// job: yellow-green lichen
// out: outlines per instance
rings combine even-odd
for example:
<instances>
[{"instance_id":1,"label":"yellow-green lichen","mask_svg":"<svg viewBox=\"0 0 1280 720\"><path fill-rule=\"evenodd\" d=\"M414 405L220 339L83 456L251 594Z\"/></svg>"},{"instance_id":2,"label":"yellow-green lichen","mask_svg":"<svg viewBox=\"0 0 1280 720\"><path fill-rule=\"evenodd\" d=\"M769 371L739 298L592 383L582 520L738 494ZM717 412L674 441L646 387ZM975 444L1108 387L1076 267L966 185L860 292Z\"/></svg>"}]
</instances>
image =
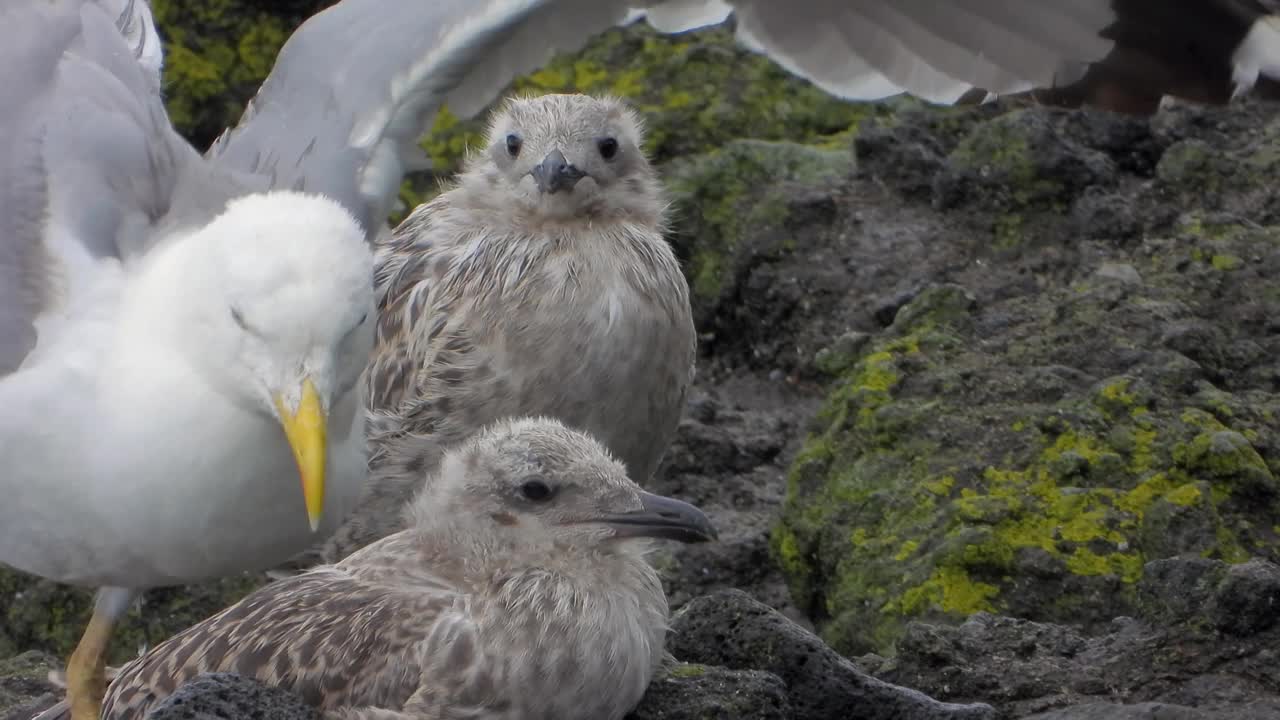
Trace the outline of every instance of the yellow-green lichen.
<instances>
[{"instance_id":1,"label":"yellow-green lichen","mask_svg":"<svg viewBox=\"0 0 1280 720\"><path fill-rule=\"evenodd\" d=\"M785 528L779 531L772 540L775 555L784 572L793 575L803 572L806 566L806 562L802 557L795 533Z\"/></svg>"},{"instance_id":2,"label":"yellow-green lichen","mask_svg":"<svg viewBox=\"0 0 1280 720\"><path fill-rule=\"evenodd\" d=\"M1210 263L1216 270L1225 271L1230 271L1238 269L1243 264L1241 258L1230 254L1214 254L1211 258Z\"/></svg>"},{"instance_id":3,"label":"yellow-green lichen","mask_svg":"<svg viewBox=\"0 0 1280 720\"><path fill-rule=\"evenodd\" d=\"M907 559L915 553L919 546L919 542L914 540L908 540L902 544L898 551L894 556L894 559L900 561Z\"/></svg>"},{"instance_id":4,"label":"yellow-green lichen","mask_svg":"<svg viewBox=\"0 0 1280 720\"><path fill-rule=\"evenodd\" d=\"M1189 552L1233 562L1268 546L1232 518L1226 504L1256 492L1266 464L1243 432L1231 431L1215 414L1156 401L1150 379L1116 375L1061 402L1057 410L975 415L946 392L965 398L974 386L949 379L967 371L963 329L968 321L963 293L934 288L901 309L888 333L867 343L841 371L788 478L788 501L773 541L799 603L818 616L824 638L846 652L889 652L911 618L952 619L980 610L1065 620L1117 612L1137 601L1136 584L1148 560ZM934 388L941 396L911 396L921 388ZM991 459L975 472L973 457Z\"/></svg>"},{"instance_id":5,"label":"yellow-green lichen","mask_svg":"<svg viewBox=\"0 0 1280 720\"><path fill-rule=\"evenodd\" d=\"M998 594L998 588L989 584L972 580L962 568L950 567L941 567L923 583L904 592L900 604L901 613L907 615L920 614L929 609L935 608L945 613L968 615L981 611L995 611L990 600Z\"/></svg>"}]
</instances>

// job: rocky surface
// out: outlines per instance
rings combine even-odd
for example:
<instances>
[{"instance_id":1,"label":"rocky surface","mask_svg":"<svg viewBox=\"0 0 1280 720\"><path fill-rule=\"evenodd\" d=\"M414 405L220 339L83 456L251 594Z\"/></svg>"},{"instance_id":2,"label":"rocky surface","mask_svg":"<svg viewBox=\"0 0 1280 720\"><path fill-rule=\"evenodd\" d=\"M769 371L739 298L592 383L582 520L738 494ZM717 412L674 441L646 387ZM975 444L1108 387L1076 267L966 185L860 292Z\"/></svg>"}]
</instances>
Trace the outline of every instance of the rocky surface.
<instances>
[{"instance_id":1,"label":"rocky surface","mask_svg":"<svg viewBox=\"0 0 1280 720\"><path fill-rule=\"evenodd\" d=\"M866 106L833 102L727 45L723 30L664 39L642 32L614 33L516 83L522 90L619 92L633 99L649 119L675 213L670 239L688 271L701 338L698 382L654 489L706 507L722 531L721 543L668 549L657 555L677 615L670 646L680 661L656 682L635 717L849 717L831 698L885 697L921 703L890 717L933 717L919 711L1067 720L1154 718L1207 720L1280 717L1279 613L1280 453L1280 127L1271 105L1249 104L1223 111L1177 106L1151 120L1000 105L956 110L923 109L908 101ZM87 615L87 594L0 572L0 659L0 716L17 720L57 695L43 673L70 649ZM248 576L199 587L152 591L124 629L112 660L118 662L228 603L264 580ZM477 126L443 119L426 145L447 169ZM953 704L989 703L956 709L877 684L863 673Z\"/></svg>"},{"instance_id":2,"label":"rocky surface","mask_svg":"<svg viewBox=\"0 0 1280 720\"><path fill-rule=\"evenodd\" d=\"M892 685L867 675L820 640L774 610L738 590L728 590L691 600L673 619L667 648L675 657L740 670L763 670L778 676L785 684L790 707L789 717L798 720L824 720L829 718L855 717L867 720L891 720L898 717L920 720L984 720L995 717L995 710L987 704L958 704L938 702L917 691Z\"/></svg>"},{"instance_id":3,"label":"rocky surface","mask_svg":"<svg viewBox=\"0 0 1280 720\"><path fill-rule=\"evenodd\" d=\"M957 627L911 623L891 659L868 654L857 662L881 678L954 699L980 698L1000 706L1008 717L1067 718L1280 718L1277 612L1280 607L1280 566L1258 559L1235 565L1199 558L1178 558L1149 562L1138 585L1136 615L1116 617L1097 633L1081 632L1081 628L978 613Z\"/></svg>"},{"instance_id":4,"label":"rocky surface","mask_svg":"<svg viewBox=\"0 0 1280 720\"><path fill-rule=\"evenodd\" d=\"M61 690L48 681L49 671L56 666L55 657L39 651L28 651L0 661L0 720L28 720L36 713L60 700Z\"/></svg>"},{"instance_id":5,"label":"rocky surface","mask_svg":"<svg viewBox=\"0 0 1280 720\"><path fill-rule=\"evenodd\" d=\"M885 299L891 311L845 310L839 298L811 300L814 314L847 318L858 341L837 340L815 355L814 367L833 376L833 386L790 473L785 511L773 540L799 608L819 623L824 637L844 652L889 652L911 619L959 620L980 610L1097 628L1119 614L1132 614L1145 562L1185 554L1237 562L1254 555L1275 560L1280 389L1280 299L1273 281L1280 266L1280 232L1269 223L1273 181L1265 171L1272 136L1265 110L1244 107L1224 114L1183 108L1153 121L1038 110L933 113L918 125L909 115L854 142L863 164L849 191L863 197L891 181L906 189L892 219L879 204L874 221L856 218L861 200L842 206L829 231L849 233L819 249L829 255L822 271L876 243L883 277L847 291ZM917 231L907 245L879 246L878 235L909 222ZM897 159L914 145L917 159L914 178ZM893 163L893 174L876 175L882 161Z\"/></svg>"}]
</instances>

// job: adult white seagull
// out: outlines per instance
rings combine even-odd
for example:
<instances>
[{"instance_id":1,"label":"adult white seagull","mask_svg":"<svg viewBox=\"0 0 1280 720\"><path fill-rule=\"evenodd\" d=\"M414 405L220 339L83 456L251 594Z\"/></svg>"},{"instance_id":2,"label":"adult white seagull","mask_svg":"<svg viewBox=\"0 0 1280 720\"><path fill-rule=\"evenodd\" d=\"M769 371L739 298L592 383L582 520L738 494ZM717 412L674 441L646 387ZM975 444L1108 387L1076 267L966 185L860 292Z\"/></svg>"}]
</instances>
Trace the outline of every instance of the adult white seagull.
<instances>
[{"instance_id":1,"label":"adult white seagull","mask_svg":"<svg viewBox=\"0 0 1280 720\"><path fill-rule=\"evenodd\" d=\"M459 116L473 116L516 75L539 66L555 52L578 49L599 31L643 17L662 31L684 30L734 17L740 41L838 96L869 99L907 92L941 104L1033 90L1043 102L1151 112L1165 95L1221 103L1255 87L1271 95L1280 69L1280 37L1270 4L1257 0L707 0L345 0L309 20L292 36L241 123L202 157L175 134L161 104L159 41L145 0L6 0L0 9L0 562L59 581L100 587L93 617L67 671L75 720L96 718L103 656L114 622L141 588L194 581L280 562L333 528L355 499L363 472L360 375L370 344L369 240L379 233L421 132L444 102Z\"/></svg>"}]
</instances>

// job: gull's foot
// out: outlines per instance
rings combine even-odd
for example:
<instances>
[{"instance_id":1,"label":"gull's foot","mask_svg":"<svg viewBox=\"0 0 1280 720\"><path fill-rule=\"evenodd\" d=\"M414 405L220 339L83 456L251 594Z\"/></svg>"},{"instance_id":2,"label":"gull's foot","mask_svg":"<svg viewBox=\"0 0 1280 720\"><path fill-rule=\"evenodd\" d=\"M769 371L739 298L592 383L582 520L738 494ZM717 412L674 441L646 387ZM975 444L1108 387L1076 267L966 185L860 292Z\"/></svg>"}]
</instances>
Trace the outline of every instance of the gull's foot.
<instances>
[{"instance_id":1,"label":"gull's foot","mask_svg":"<svg viewBox=\"0 0 1280 720\"><path fill-rule=\"evenodd\" d=\"M99 720L106 685L105 668L100 659L96 661L92 659L79 660L80 655L74 653L67 669L67 697L71 711L71 720Z\"/></svg>"},{"instance_id":2,"label":"gull's foot","mask_svg":"<svg viewBox=\"0 0 1280 720\"><path fill-rule=\"evenodd\" d=\"M68 662L66 674L67 699L71 710L71 720L99 720L106 684L105 659L114 623L96 609L80 641Z\"/></svg>"}]
</instances>

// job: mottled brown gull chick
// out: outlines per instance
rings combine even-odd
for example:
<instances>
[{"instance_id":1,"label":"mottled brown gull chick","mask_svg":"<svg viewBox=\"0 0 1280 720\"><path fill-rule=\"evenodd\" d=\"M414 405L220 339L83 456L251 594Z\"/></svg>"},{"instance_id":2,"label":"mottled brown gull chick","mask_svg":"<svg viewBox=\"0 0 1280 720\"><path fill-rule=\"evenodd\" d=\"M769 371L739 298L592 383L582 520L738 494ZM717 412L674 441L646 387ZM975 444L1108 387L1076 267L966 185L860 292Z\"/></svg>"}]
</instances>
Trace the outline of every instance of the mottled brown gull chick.
<instances>
[{"instance_id":1,"label":"mottled brown gull chick","mask_svg":"<svg viewBox=\"0 0 1280 720\"><path fill-rule=\"evenodd\" d=\"M652 537L698 543L717 535L704 514L690 504L642 491L599 442L548 418L497 422L445 456L438 476L407 509L409 528L376 542L340 562L270 584L222 612L164 642L123 669L108 690L103 718L121 720L140 718L181 683L203 672L230 671L290 689L334 719L449 718L604 720L621 717L638 703L663 653L668 607L657 575L643 557Z\"/></svg>"},{"instance_id":2,"label":"mottled brown gull chick","mask_svg":"<svg viewBox=\"0 0 1280 720\"><path fill-rule=\"evenodd\" d=\"M626 465L630 478L643 485L657 467L676 430L694 369L696 340L686 281L663 234L665 202L658 176L640 149L643 139L640 118L621 101L577 94L511 99L494 113L485 146L468 158L455 186L414 211L376 251L374 279L378 298L377 343L368 373L371 461L378 471L357 508L319 554L329 563L398 528L403 507L445 448L503 417L550 416L596 437ZM393 449L404 432L434 438L435 446L413 439L414 452Z\"/></svg>"}]
</instances>

